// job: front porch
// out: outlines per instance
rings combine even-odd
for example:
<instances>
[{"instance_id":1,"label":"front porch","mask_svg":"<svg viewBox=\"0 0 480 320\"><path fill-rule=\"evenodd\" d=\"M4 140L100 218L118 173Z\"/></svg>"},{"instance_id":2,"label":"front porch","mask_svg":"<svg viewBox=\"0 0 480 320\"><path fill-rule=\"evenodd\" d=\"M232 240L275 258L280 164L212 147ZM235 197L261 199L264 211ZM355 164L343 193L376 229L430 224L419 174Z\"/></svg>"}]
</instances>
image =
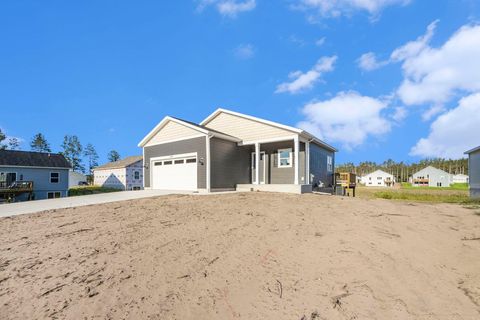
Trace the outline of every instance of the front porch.
<instances>
[{"instance_id":1,"label":"front porch","mask_svg":"<svg viewBox=\"0 0 480 320\"><path fill-rule=\"evenodd\" d=\"M310 141L301 140L299 136L291 136L293 137L266 141L258 141L247 144L243 142L242 147L248 150L250 157L250 183L237 184L236 191L264 191L277 192L304 193L313 191L310 183L309 162Z\"/></svg>"}]
</instances>

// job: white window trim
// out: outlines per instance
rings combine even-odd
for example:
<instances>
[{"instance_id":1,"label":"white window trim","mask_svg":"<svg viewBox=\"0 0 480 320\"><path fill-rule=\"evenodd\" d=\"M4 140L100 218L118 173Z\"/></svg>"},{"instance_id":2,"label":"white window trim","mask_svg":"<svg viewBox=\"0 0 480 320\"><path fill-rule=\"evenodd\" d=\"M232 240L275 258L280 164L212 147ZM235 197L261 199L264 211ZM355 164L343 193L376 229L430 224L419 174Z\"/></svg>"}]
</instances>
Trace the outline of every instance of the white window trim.
<instances>
[{"instance_id":1,"label":"white window trim","mask_svg":"<svg viewBox=\"0 0 480 320\"><path fill-rule=\"evenodd\" d=\"M60 198L62 198L62 192L60 191L48 191L47 194L47 199L58 199L56 198L55 198L55 194L53 198L49 198L48 195L52 193L52 194L59 193L60 195L59 199Z\"/></svg>"},{"instance_id":2,"label":"white window trim","mask_svg":"<svg viewBox=\"0 0 480 320\"><path fill-rule=\"evenodd\" d=\"M56 171L51 171L50 173L49 180L51 184L59 184L60 182L60 172ZM58 175L58 181L56 182L52 182L52 173L57 173Z\"/></svg>"},{"instance_id":3,"label":"white window trim","mask_svg":"<svg viewBox=\"0 0 480 320\"><path fill-rule=\"evenodd\" d=\"M278 154L277 156L278 158L278 168L290 168L293 166L292 155L293 157L293 152L292 148L282 148L284 149L279 149L277 150ZM280 157L282 151L288 151L289 153L289 165L282 165L281 162L281 155Z\"/></svg>"},{"instance_id":4,"label":"white window trim","mask_svg":"<svg viewBox=\"0 0 480 320\"><path fill-rule=\"evenodd\" d=\"M327 156L327 172L333 172L333 157L328 155Z\"/></svg>"}]
</instances>

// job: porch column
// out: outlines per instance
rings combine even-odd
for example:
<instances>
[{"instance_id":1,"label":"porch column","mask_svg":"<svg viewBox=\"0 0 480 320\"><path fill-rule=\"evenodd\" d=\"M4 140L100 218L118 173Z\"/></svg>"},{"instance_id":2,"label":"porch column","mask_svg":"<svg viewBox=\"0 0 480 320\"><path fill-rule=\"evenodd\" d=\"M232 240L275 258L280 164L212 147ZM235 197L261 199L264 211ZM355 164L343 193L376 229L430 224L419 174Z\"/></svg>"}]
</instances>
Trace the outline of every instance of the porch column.
<instances>
[{"instance_id":1,"label":"porch column","mask_svg":"<svg viewBox=\"0 0 480 320\"><path fill-rule=\"evenodd\" d=\"M308 140L305 145L305 172L305 178L306 184L310 184L310 143Z\"/></svg>"},{"instance_id":2,"label":"porch column","mask_svg":"<svg viewBox=\"0 0 480 320\"><path fill-rule=\"evenodd\" d=\"M260 145L259 143L255 143L255 184L260 184L259 180L259 176L260 154Z\"/></svg>"},{"instance_id":3,"label":"porch column","mask_svg":"<svg viewBox=\"0 0 480 320\"><path fill-rule=\"evenodd\" d=\"M299 138L297 134L294 139L294 184L299 184Z\"/></svg>"}]
</instances>

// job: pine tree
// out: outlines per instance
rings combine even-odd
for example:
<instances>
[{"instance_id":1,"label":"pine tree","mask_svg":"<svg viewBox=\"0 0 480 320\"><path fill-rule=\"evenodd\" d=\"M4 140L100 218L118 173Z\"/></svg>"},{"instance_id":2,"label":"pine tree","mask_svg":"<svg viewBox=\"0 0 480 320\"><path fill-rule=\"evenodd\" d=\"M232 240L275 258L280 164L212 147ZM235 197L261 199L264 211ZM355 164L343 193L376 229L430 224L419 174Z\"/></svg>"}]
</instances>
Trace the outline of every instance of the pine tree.
<instances>
[{"instance_id":1,"label":"pine tree","mask_svg":"<svg viewBox=\"0 0 480 320\"><path fill-rule=\"evenodd\" d=\"M0 150L4 150L8 147L7 146L3 144L3 142L6 138L6 136L2 131L0 128Z\"/></svg>"},{"instance_id":2,"label":"pine tree","mask_svg":"<svg viewBox=\"0 0 480 320\"><path fill-rule=\"evenodd\" d=\"M61 146L63 150L61 153L68 160L72 167L73 171L82 172L86 171L82 163L82 159L81 158L83 149L81 144L77 136L73 135L73 136L66 135L63 142Z\"/></svg>"},{"instance_id":3,"label":"pine tree","mask_svg":"<svg viewBox=\"0 0 480 320\"><path fill-rule=\"evenodd\" d=\"M20 141L16 138L14 137L10 137L8 141L8 148L11 150L20 150Z\"/></svg>"},{"instance_id":4,"label":"pine tree","mask_svg":"<svg viewBox=\"0 0 480 320\"><path fill-rule=\"evenodd\" d=\"M113 151L110 151L108 155L108 159L110 162L114 162L120 160L120 154L115 150L111 150Z\"/></svg>"},{"instance_id":5,"label":"pine tree","mask_svg":"<svg viewBox=\"0 0 480 320\"><path fill-rule=\"evenodd\" d=\"M88 170L89 174L92 174L92 170L97 166L98 166L98 161L99 157L93 145L89 143L85 148L84 155L85 156L88 158Z\"/></svg>"},{"instance_id":6,"label":"pine tree","mask_svg":"<svg viewBox=\"0 0 480 320\"><path fill-rule=\"evenodd\" d=\"M31 142L30 145L32 151L43 152L51 152L51 149L49 144L42 133L38 133L33 137Z\"/></svg>"}]
</instances>

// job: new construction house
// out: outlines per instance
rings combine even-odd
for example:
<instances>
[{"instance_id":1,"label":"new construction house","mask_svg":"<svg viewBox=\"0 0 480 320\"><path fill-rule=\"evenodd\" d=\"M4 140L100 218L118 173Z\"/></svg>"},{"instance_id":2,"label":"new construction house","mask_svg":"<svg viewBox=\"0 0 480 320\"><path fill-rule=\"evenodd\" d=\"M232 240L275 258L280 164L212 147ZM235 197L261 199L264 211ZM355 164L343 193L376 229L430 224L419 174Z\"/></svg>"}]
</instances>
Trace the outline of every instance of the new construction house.
<instances>
[{"instance_id":1,"label":"new construction house","mask_svg":"<svg viewBox=\"0 0 480 320\"><path fill-rule=\"evenodd\" d=\"M132 156L121 160L105 164L97 167L93 170L94 174L94 185L111 188L125 190L139 190L143 188L143 160L142 156Z\"/></svg>"},{"instance_id":2,"label":"new construction house","mask_svg":"<svg viewBox=\"0 0 480 320\"><path fill-rule=\"evenodd\" d=\"M453 180L453 176L450 174L444 171L431 166L429 166L417 172L412 175L412 181L411 179L412 186L423 187L449 187Z\"/></svg>"},{"instance_id":3,"label":"new construction house","mask_svg":"<svg viewBox=\"0 0 480 320\"><path fill-rule=\"evenodd\" d=\"M469 178L470 196L476 198L480 198L480 146L465 152L469 158L468 162L469 170Z\"/></svg>"},{"instance_id":4,"label":"new construction house","mask_svg":"<svg viewBox=\"0 0 480 320\"><path fill-rule=\"evenodd\" d=\"M360 178L360 182L366 186L371 187L393 187L395 183L395 179L393 175L386 172L382 170L377 170Z\"/></svg>"},{"instance_id":5,"label":"new construction house","mask_svg":"<svg viewBox=\"0 0 480 320\"><path fill-rule=\"evenodd\" d=\"M154 189L187 190L201 191L244 190L286 191L298 193L310 191L314 188L333 188L335 156L336 149L304 130L224 109L218 109L199 124L169 116L165 117L138 145L143 148L144 164L144 187Z\"/></svg>"}]
</instances>

